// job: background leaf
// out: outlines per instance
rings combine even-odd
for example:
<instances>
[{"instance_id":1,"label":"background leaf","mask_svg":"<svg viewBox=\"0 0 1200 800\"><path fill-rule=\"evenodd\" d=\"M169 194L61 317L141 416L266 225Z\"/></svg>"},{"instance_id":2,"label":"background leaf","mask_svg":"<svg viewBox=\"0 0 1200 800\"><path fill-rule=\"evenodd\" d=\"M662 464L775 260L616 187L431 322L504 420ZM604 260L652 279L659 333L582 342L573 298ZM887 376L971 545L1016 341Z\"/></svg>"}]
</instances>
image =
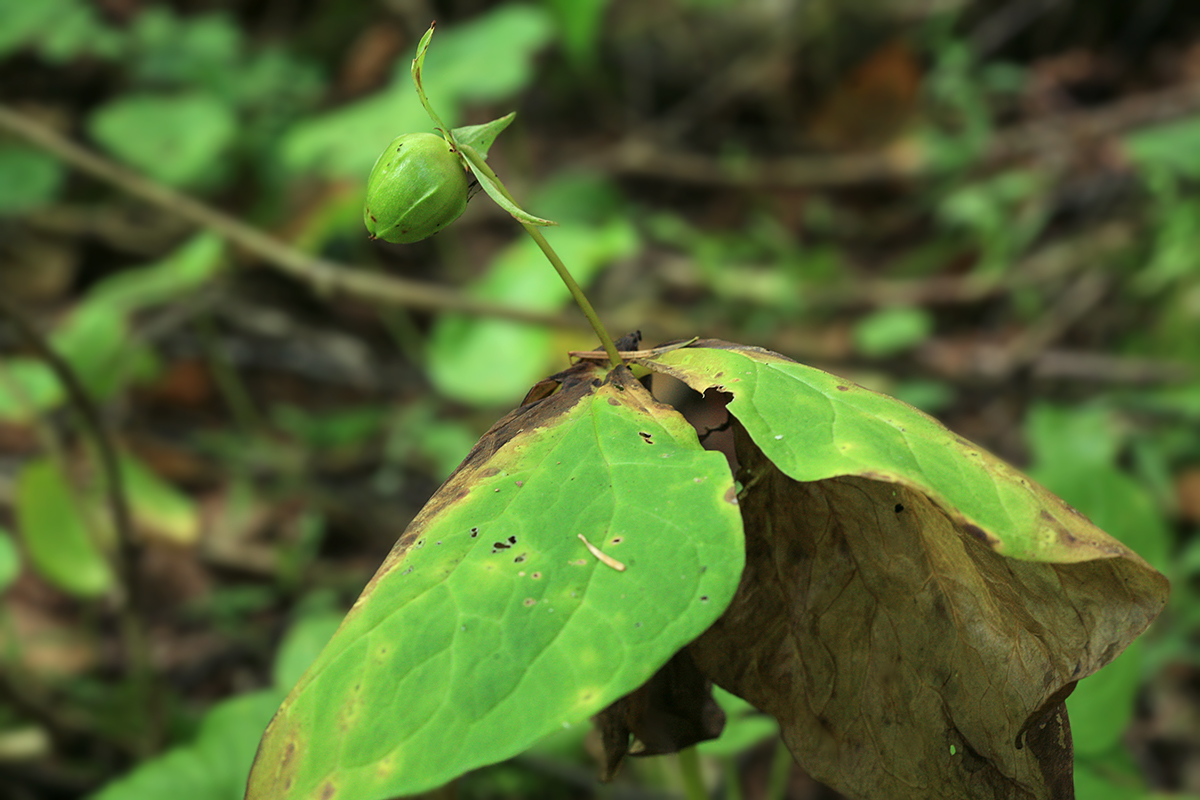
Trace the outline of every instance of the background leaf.
<instances>
[{"instance_id":1,"label":"background leaf","mask_svg":"<svg viewBox=\"0 0 1200 800\"><path fill-rule=\"evenodd\" d=\"M95 597L105 594L115 585L114 576L83 515L77 493L70 485L57 464L47 458L26 462L18 475L15 502L17 524L32 564L47 580L68 593L82 597Z\"/></svg>"}]
</instances>

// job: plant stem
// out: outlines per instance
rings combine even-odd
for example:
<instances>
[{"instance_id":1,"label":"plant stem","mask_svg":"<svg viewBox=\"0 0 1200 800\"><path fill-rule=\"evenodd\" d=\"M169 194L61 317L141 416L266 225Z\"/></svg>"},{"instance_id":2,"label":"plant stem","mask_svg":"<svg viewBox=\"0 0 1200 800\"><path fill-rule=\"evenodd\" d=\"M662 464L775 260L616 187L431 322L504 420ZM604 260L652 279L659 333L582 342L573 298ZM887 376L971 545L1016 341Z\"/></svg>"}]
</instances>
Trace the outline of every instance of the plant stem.
<instances>
[{"instance_id":1,"label":"plant stem","mask_svg":"<svg viewBox=\"0 0 1200 800\"><path fill-rule=\"evenodd\" d=\"M677 757L682 776L687 800L707 800L707 794L701 777L698 753L695 747L689 747L678 752Z\"/></svg>"},{"instance_id":2,"label":"plant stem","mask_svg":"<svg viewBox=\"0 0 1200 800\"><path fill-rule=\"evenodd\" d=\"M613 340L601 322L590 302L561 259L541 232L538 226L518 220L533 239L558 273L599 338L613 368L620 366L623 362ZM472 169L478 172L498 190L502 196L515 206L520 206L480 154L467 145L456 145L464 156Z\"/></svg>"},{"instance_id":3,"label":"plant stem","mask_svg":"<svg viewBox=\"0 0 1200 800\"><path fill-rule=\"evenodd\" d=\"M556 252L551 246L537 226L526 223L520 223L538 245L566 285L575 301L582 311L596 333L614 369L623 363L615 344L584 293Z\"/></svg>"}]
</instances>

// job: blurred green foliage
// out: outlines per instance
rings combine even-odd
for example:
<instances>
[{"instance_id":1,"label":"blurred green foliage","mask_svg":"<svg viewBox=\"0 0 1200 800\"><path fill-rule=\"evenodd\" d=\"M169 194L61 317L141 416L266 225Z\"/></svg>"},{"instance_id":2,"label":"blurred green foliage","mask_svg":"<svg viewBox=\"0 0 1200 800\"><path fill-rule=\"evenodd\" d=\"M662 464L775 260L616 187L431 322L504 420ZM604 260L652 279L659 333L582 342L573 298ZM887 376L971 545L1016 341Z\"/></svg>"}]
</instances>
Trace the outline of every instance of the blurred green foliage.
<instances>
[{"instance_id":1,"label":"blurred green foliage","mask_svg":"<svg viewBox=\"0 0 1200 800\"><path fill-rule=\"evenodd\" d=\"M599 288L613 316L675 332L723 335L846 366L845 373L968 425L1010 402L1031 454L1031 473L1173 578L1172 606L1148 636L1079 688L1068 702L1075 725L1079 798L1147 798L1146 776L1127 745L1138 698L1171 664L1200 669L1200 539L1180 511L1175 477L1200 463L1200 122L1195 115L1112 139L1123 189L1079 213L1064 187L1078 175L1036 163L989 166L984 159L1039 77L1037 60L979 53L965 34L969 13L941 12L896 24L884 3L809 3L804 34L815 54L779 63L802 76L845 61L861 20L878 18L914 43L922 63L918 112L899 140L923 158L929 173L885 200L900 211L878 215L854 193L778 192L703 182L662 191L621 173L616 157L581 171L572 145L604 149L603 136L641 135L662 117L681 135L650 140L665 151L697 152L714 139L744 163L804 143L802 119L790 110L804 95L784 79L737 84L738 50L722 49L713 28L735 40L767 7L714 0L646 4L646 14L603 1L502 2L444 19L428 63L429 89L449 125L475 120L495 104L524 105L503 162L514 178L527 176L532 209L564 223L549 235L582 281ZM0 0L0 58L28 60L53 73L80 65L103 76L69 113L85 142L151 178L208 198L310 252L436 277L479 297L549 311L563 310L565 295L531 246L505 238L473 201L462 238L452 229L415 255L368 249L359 231L362 184L377 153L396 133L430 127L408 82L413 37L393 55L382 84L347 99L335 90L338 66L305 34L288 40L252 33L234 10L187 14L167 4L140 5L121 22L87 0ZM217 586L192 618L232 636L315 580L354 592L365 575L324 575L316 567L335 545L346 462L382 497L427 490L450 472L490 421L541 376L565 365L564 349L594 346L589 338L485 317L377 312L381 334L316 293L303 313L324 316L416 365L377 395L314 405L256 397L219 335L199 336L199 359L216 372L222 419L186 434L187 447L218 465L229 485L220 524L232 530L270 505L301 497L310 504L274 546L277 557L262 584ZM126 429L144 422L124 416L178 359L154 328L213 325L211 308L241 291L233 253L212 234L199 233L142 258L124 254L76 279L70 301L52 314L47 338L97 402ZM998 339L1053 315L1062 281L1027 268L1041 246L1116 219L1129 227L1133 244L1069 269L1107 280L1107 301L1080 321L1069 348L1191 368L1182 380L1121 387L1121 378L1065 385L1027 383L1025 371L992 382L971 371L974 339ZM22 459L9 480L14 536L0 529L0 590L31 570L66 593L90 598L113 590L111 531L87 452L62 446ZM216 704L194 738L98 794L106 800L177 794L182 775L200 798L234 797L264 723L334 618L326 617L296 652L280 651L272 687ZM65 209L119 205L47 154L0 138L0 238L16 243L23 220L52 218ZM139 529L187 548L200 523L195 486L163 477L129 447L121 447L123 474ZM54 373L32 355L6 355L0 365L0 421L14 429L49 431L71 411ZM915 280L964 275L988 281L1001 292L968 307L897 296ZM732 724L705 756L728 760L771 733L772 722L723 697ZM476 796L520 796L545 787L546 774L519 764L474 778ZM928 366L923 348L946 343L966 348L960 373ZM529 120L548 123L557 112L604 124L600 133L565 119L537 134ZM105 694L68 681L84 710Z\"/></svg>"}]
</instances>

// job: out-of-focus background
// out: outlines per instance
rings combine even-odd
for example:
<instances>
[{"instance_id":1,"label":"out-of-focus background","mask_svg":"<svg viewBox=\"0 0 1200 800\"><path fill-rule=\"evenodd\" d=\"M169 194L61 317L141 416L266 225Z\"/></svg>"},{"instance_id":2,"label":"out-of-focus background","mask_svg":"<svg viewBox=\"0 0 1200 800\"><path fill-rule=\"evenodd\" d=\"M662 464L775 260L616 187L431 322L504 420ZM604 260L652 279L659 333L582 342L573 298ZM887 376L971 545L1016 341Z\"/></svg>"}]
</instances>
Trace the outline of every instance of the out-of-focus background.
<instances>
[{"instance_id":1,"label":"out-of-focus background","mask_svg":"<svg viewBox=\"0 0 1200 800\"><path fill-rule=\"evenodd\" d=\"M408 79L414 45L433 18L439 26L427 64L430 97L449 125L520 113L492 150L491 163L528 210L563 223L549 234L616 336L640 328L648 344L702 334L766 347L902 398L1026 469L1166 573L1175 587L1170 606L1144 638L1071 697L1080 799L1200 796L1200 6L1186 0L1123 3L1088 0L446 0L0 0L0 796L7 800L237 800L261 728L416 511L488 426L541 378L596 344L552 272L512 220L480 194L460 221L427 242L404 246L368 242L360 217L365 180L375 157L394 135L430 128ZM656 798L680 792L672 760L633 760L614 785L598 786L583 732L460 780L459 798ZM733 720L725 737L702 748L703 767L715 798L837 798L792 765L770 722L729 701ZM105 464L121 470L135 547L123 546L104 487Z\"/></svg>"}]
</instances>

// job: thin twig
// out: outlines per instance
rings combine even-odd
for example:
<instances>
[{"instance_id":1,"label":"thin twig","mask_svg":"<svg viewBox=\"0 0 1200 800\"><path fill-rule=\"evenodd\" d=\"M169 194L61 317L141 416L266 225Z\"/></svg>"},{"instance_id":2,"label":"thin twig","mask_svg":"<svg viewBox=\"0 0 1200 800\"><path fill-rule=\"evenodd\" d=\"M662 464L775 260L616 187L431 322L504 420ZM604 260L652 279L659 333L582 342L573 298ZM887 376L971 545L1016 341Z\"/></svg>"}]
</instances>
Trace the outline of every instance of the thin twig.
<instances>
[{"instance_id":1,"label":"thin twig","mask_svg":"<svg viewBox=\"0 0 1200 800\"><path fill-rule=\"evenodd\" d=\"M125 595L119 605L119 617L130 670L130 679L136 690L145 692L147 737L142 743L147 752L154 750L161 735L160 692L156 682L152 681L153 671L146 633L138 616L142 593L137 567L140 548L135 538L132 516L125 491L116 448L96 406L73 369L51 346L25 315L5 299L0 296L0 319L6 319L16 330L23 341L53 373L65 391L68 401L98 453L104 480L105 494L117 540L117 569Z\"/></svg>"},{"instance_id":2,"label":"thin twig","mask_svg":"<svg viewBox=\"0 0 1200 800\"><path fill-rule=\"evenodd\" d=\"M470 297L457 290L435 284L382 275L308 255L237 219L115 163L79 145L50 128L7 106L0 104L0 128L55 156L78 170L216 233L231 243L252 253L276 268L310 285L320 293L347 295L376 304L398 305L417 309L475 314L567 328L579 327L565 316L535 312Z\"/></svg>"}]
</instances>

